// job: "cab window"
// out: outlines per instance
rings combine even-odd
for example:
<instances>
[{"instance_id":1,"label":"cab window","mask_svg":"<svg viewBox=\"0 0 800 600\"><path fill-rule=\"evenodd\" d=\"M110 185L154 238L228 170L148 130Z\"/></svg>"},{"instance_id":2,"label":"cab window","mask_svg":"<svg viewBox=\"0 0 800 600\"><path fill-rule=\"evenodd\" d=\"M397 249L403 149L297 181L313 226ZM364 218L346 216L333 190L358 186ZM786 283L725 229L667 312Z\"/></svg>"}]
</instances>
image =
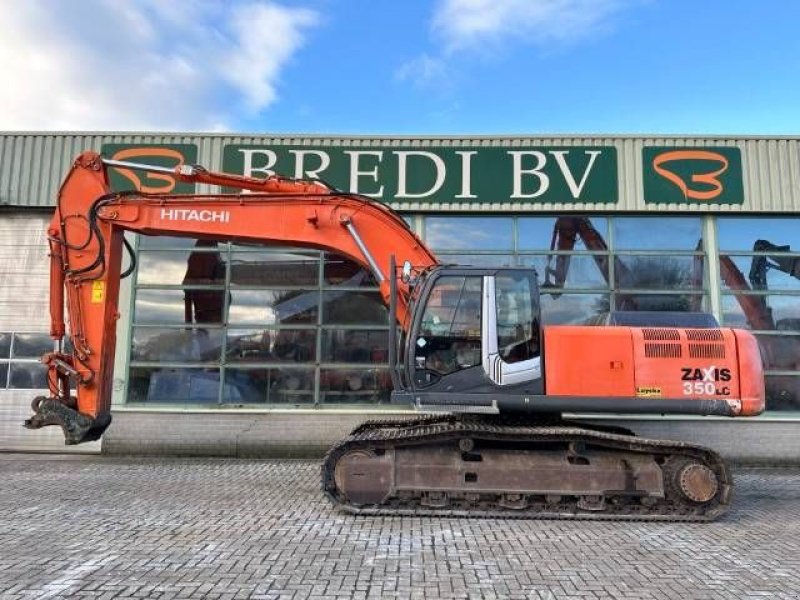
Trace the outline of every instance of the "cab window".
<instances>
[{"instance_id":1,"label":"cab window","mask_svg":"<svg viewBox=\"0 0 800 600\"><path fill-rule=\"evenodd\" d=\"M534 283L530 274L520 272L498 275L495 280L498 353L505 363L515 363L531 359L539 355L539 312L536 300Z\"/></svg>"}]
</instances>

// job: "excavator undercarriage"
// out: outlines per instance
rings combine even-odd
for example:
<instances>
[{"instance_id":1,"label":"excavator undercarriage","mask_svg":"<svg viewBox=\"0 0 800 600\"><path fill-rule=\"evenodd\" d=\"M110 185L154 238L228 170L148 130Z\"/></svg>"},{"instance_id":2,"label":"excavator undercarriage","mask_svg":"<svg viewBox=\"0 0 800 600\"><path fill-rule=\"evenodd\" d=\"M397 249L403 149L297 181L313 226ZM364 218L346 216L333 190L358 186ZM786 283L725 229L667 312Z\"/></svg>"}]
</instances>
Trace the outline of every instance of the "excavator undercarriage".
<instances>
[{"instance_id":1,"label":"excavator undercarriage","mask_svg":"<svg viewBox=\"0 0 800 600\"><path fill-rule=\"evenodd\" d=\"M512 419L497 416L451 415L408 420L372 421L359 426L330 450L322 466L322 488L335 505L352 514L379 515L578 519L665 521L711 521L727 511L732 493L732 478L723 460L709 449L682 442L638 438L626 429L566 421L558 418Z\"/></svg>"}]
</instances>

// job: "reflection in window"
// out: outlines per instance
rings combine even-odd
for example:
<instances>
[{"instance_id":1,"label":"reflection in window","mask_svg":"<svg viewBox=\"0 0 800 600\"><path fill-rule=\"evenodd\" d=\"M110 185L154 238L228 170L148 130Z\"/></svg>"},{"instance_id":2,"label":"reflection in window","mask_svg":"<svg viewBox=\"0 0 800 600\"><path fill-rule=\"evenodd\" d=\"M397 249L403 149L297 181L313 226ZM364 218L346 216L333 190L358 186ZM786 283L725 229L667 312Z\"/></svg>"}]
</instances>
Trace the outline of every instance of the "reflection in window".
<instances>
[{"instance_id":1,"label":"reflection in window","mask_svg":"<svg viewBox=\"0 0 800 600\"><path fill-rule=\"evenodd\" d=\"M287 286L298 286L315 287L318 282L319 260L319 253L310 254L304 253L248 252L232 252L231 257L231 285L280 287Z\"/></svg>"},{"instance_id":2,"label":"reflection in window","mask_svg":"<svg viewBox=\"0 0 800 600\"><path fill-rule=\"evenodd\" d=\"M513 254L453 254L447 253L439 256L442 263L463 266L471 266L492 268L501 267L511 267L515 266L515 258Z\"/></svg>"},{"instance_id":3,"label":"reflection in window","mask_svg":"<svg viewBox=\"0 0 800 600\"><path fill-rule=\"evenodd\" d=\"M281 403L304 404L313 402L314 394L314 369L304 369L275 367L246 369L228 368L225 372L225 384L223 390L223 403L269 404L274 403Z\"/></svg>"},{"instance_id":4,"label":"reflection in window","mask_svg":"<svg viewBox=\"0 0 800 600\"><path fill-rule=\"evenodd\" d=\"M492 250L513 250L513 236L512 232L513 220L507 217L426 217L425 224L426 243L432 250L465 250L469 251Z\"/></svg>"},{"instance_id":5,"label":"reflection in window","mask_svg":"<svg viewBox=\"0 0 800 600\"><path fill-rule=\"evenodd\" d=\"M327 404L338 403L375 403L388 402L391 389L391 380L387 368L351 369L329 369L320 369L320 391L321 401Z\"/></svg>"},{"instance_id":6,"label":"reflection in window","mask_svg":"<svg viewBox=\"0 0 800 600\"><path fill-rule=\"evenodd\" d=\"M606 255L521 255L518 260L518 266L530 267L535 268L540 285L548 285L567 289L608 288L608 259ZM562 285L560 279L566 275Z\"/></svg>"},{"instance_id":7,"label":"reflection in window","mask_svg":"<svg viewBox=\"0 0 800 600\"><path fill-rule=\"evenodd\" d=\"M6 388L8 380L9 362L5 361L0 361L0 389Z\"/></svg>"},{"instance_id":8,"label":"reflection in window","mask_svg":"<svg viewBox=\"0 0 800 600\"><path fill-rule=\"evenodd\" d=\"M339 286L344 287L376 287L379 285L369 270L346 258L335 254L327 254L325 258L323 279L325 285Z\"/></svg>"},{"instance_id":9,"label":"reflection in window","mask_svg":"<svg viewBox=\"0 0 800 600\"><path fill-rule=\"evenodd\" d=\"M242 330L230 329L227 333L226 360L234 363L251 362L307 362L314 361L316 356L316 330L310 329L256 329Z\"/></svg>"},{"instance_id":10,"label":"reflection in window","mask_svg":"<svg viewBox=\"0 0 800 600\"><path fill-rule=\"evenodd\" d=\"M518 244L519 250L548 250L603 251L607 249L608 229L608 219L601 217L591 217L576 215L561 216L518 218ZM551 247L555 233L556 242L561 242L562 246Z\"/></svg>"},{"instance_id":11,"label":"reflection in window","mask_svg":"<svg viewBox=\"0 0 800 600\"><path fill-rule=\"evenodd\" d=\"M693 251L702 250L702 220L698 217L671 217L660 216L656 217L615 217L612 221L614 229L614 250L674 250Z\"/></svg>"},{"instance_id":12,"label":"reflection in window","mask_svg":"<svg viewBox=\"0 0 800 600\"><path fill-rule=\"evenodd\" d=\"M17 333L14 335L13 354L13 358L33 358L38 359L44 354L53 351L54 344L52 338L47 334L33 334Z\"/></svg>"},{"instance_id":13,"label":"reflection in window","mask_svg":"<svg viewBox=\"0 0 800 600\"><path fill-rule=\"evenodd\" d=\"M388 325L388 310L380 293L375 291L343 291L327 290L322 293L324 308L324 323L328 324L349 325Z\"/></svg>"},{"instance_id":14,"label":"reflection in window","mask_svg":"<svg viewBox=\"0 0 800 600\"><path fill-rule=\"evenodd\" d=\"M729 327L737 327L768 331L772 330L781 331L800 331L800 295L724 294L722 298L723 324Z\"/></svg>"},{"instance_id":15,"label":"reflection in window","mask_svg":"<svg viewBox=\"0 0 800 600\"><path fill-rule=\"evenodd\" d=\"M44 389L48 388L47 377L47 368L44 364L37 362L12 362L10 370L8 387L18 389Z\"/></svg>"},{"instance_id":16,"label":"reflection in window","mask_svg":"<svg viewBox=\"0 0 800 600\"><path fill-rule=\"evenodd\" d=\"M792 246L791 250L795 252L800 251L800 245L797 240L800 229L800 218L783 217L779 218L744 217L720 217L716 219L719 251L753 251L756 240L764 240L778 246L788 244Z\"/></svg>"},{"instance_id":17,"label":"reflection in window","mask_svg":"<svg viewBox=\"0 0 800 600\"><path fill-rule=\"evenodd\" d=\"M11 342L12 333L0 333L0 359L9 358L10 354Z\"/></svg>"},{"instance_id":18,"label":"reflection in window","mask_svg":"<svg viewBox=\"0 0 800 600\"><path fill-rule=\"evenodd\" d=\"M131 367L130 371L128 397L129 401L134 403L195 404L218 404L219 396L220 371L215 368L202 369L196 368L142 367Z\"/></svg>"},{"instance_id":19,"label":"reflection in window","mask_svg":"<svg viewBox=\"0 0 800 600\"><path fill-rule=\"evenodd\" d=\"M317 324L319 297L319 292L315 290L252 290L232 289L230 293L229 322L235 324Z\"/></svg>"},{"instance_id":20,"label":"reflection in window","mask_svg":"<svg viewBox=\"0 0 800 600\"><path fill-rule=\"evenodd\" d=\"M621 289L702 290L704 281L702 257L682 256L661 256L655 255L645 256L637 255L631 256L617 255L615 265L616 288Z\"/></svg>"},{"instance_id":21,"label":"reflection in window","mask_svg":"<svg viewBox=\"0 0 800 600\"><path fill-rule=\"evenodd\" d=\"M538 309L534 295L535 286L532 277L520 273L497 276L495 286L498 351L504 362L513 363L529 360L539 355L539 328Z\"/></svg>"},{"instance_id":22,"label":"reflection in window","mask_svg":"<svg viewBox=\"0 0 800 600\"><path fill-rule=\"evenodd\" d=\"M160 285L223 285L225 281L225 264L220 253L211 247L201 247L196 249L181 251L151 251L141 252L139 256L137 278L137 284Z\"/></svg>"},{"instance_id":23,"label":"reflection in window","mask_svg":"<svg viewBox=\"0 0 800 600\"><path fill-rule=\"evenodd\" d=\"M725 289L736 291L759 290L763 291L772 290L781 290L800 291L800 256L777 256L773 255L737 256L721 254L720 259L721 280Z\"/></svg>"},{"instance_id":24,"label":"reflection in window","mask_svg":"<svg viewBox=\"0 0 800 600\"><path fill-rule=\"evenodd\" d=\"M584 324L596 319L609 312L609 294L550 294L543 290L540 297L542 320L545 324Z\"/></svg>"},{"instance_id":25,"label":"reflection in window","mask_svg":"<svg viewBox=\"0 0 800 600\"><path fill-rule=\"evenodd\" d=\"M322 349L324 362L381 364L388 362L388 331L382 330L353 330L327 329L323 332Z\"/></svg>"},{"instance_id":26,"label":"reflection in window","mask_svg":"<svg viewBox=\"0 0 800 600\"><path fill-rule=\"evenodd\" d=\"M678 294L658 293L654 294L636 293L620 293L615 295L615 311L648 311L697 312L702 310L703 294Z\"/></svg>"},{"instance_id":27,"label":"reflection in window","mask_svg":"<svg viewBox=\"0 0 800 600\"><path fill-rule=\"evenodd\" d=\"M766 409L769 411L796 411L800 410L800 376L796 375L773 375L767 374L765 378L766 398Z\"/></svg>"},{"instance_id":28,"label":"reflection in window","mask_svg":"<svg viewBox=\"0 0 800 600\"><path fill-rule=\"evenodd\" d=\"M201 328L191 329L145 328L138 327L134 329L132 338L131 359L138 361L210 362L219 360L222 346L222 330Z\"/></svg>"}]
</instances>

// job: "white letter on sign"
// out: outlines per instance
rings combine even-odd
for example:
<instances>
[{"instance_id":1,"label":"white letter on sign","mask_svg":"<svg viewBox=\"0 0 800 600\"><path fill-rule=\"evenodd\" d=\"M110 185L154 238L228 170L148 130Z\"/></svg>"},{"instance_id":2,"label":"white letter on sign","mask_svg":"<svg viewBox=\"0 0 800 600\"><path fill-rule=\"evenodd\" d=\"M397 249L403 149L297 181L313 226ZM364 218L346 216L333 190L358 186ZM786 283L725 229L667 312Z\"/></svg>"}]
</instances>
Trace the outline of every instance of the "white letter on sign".
<instances>
[{"instance_id":1,"label":"white letter on sign","mask_svg":"<svg viewBox=\"0 0 800 600\"><path fill-rule=\"evenodd\" d=\"M512 155L513 161L513 192L511 197L519 199L528 198L535 198L545 193L549 188L550 182L549 178L542 170L546 163L546 156L543 152L537 151L509 151L508 154ZM535 192L527 194L523 194L522 189L522 175L534 175L539 181L539 188ZM522 159L523 155L534 156L537 162L533 168L527 169L522 169Z\"/></svg>"},{"instance_id":2,"label":"white letter on sign","mask_svg":"<svg viewBox=\"0 0 800 600\"><path fill-rule=\"evenodd\" d=\"M589 161L579 183L576 183L575 179L566 162L565 156L569 151L565 150L549 151L554 157L562 173L574 199L578 199L596 159L601 152L600 150L585 151L585 154L590 156Z\"/></svg>"},{"instance_id":3,"label":"white letter on sign","mask_svg":"<svg viewBox=\"0 0 800 600\"><path fill-rule=\"evenodd\" d=\"M295 173L294 177L298 179L319 179L319 173L326 170L330 164L330 157L326 152L314 150L292 150L289 152L295 156ZM310 169L306 170L305 165L305 155L316 155L319 159L319 164L316 169Z\"/></svg>"},{"instance_id":4,"label":"white letter on sign","mask_svg":"<svg viewBox=\"0 0 800 600\"><path fill-rule=\"evenodd\" d=\"M383 151L345 151L345 154L350 155L351 162L350 169L350 192L373 197L381 197L383 194L383 186L380 186L375 193L360 192L358 188L359 182L359 177L368 176L376 182L378 181L378 164L373 169L364 171L360 170L359 163L360 157L366 155L377 157L379 164L382 159Z\"/></svg>"},{"instance_id":5,"label":"white letter on sign","mask_svg":"<svg viewBox=\"0 0 800 600\"><path fill-rule=\"evenodd\" d=\"M398 156L398 187L396 197L401 198L423 198L436 193L442 186L445 180L446 172L446 167L444 162L441 157L433 153L424 151L398 151L393 153ZM426 158L432 161L436 169L436 178L434 183L431 188L426 191L419 193L411 193L407 192L406 180L407 172L407 160L408 156L417 156Z\"/></svg>"}]
</instances>

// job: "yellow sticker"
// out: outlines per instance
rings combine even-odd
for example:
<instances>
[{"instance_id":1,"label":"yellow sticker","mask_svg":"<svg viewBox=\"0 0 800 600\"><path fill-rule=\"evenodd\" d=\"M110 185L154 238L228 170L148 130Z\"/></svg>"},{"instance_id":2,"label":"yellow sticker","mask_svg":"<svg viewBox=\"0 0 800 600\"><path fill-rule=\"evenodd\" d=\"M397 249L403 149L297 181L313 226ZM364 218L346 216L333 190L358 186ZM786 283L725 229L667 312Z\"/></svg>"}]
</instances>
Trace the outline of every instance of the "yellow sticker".
<instances>
[{"instance_id":1,"label":"yellow sticker","mask_svg":"<svg viewBox=\"0 0 800 600\"><path fill-rule=\"evenodd\" d=\"M639 397L662 397L662 390L660 387L650 386L644 386L642 387L637 387L636 395Z\"/></svg>"},{"instance_id":2,"label":"yellow sticker","mask_svg":"<svg viewBox=\"0 0 800 600\"><path fill-rule=\"evenodd\" d=\"M91 299L91 303L101 303L104 301L105 291L105 285L103 281L97 280L92 282Z\"/></svg>"}]
</instances>

